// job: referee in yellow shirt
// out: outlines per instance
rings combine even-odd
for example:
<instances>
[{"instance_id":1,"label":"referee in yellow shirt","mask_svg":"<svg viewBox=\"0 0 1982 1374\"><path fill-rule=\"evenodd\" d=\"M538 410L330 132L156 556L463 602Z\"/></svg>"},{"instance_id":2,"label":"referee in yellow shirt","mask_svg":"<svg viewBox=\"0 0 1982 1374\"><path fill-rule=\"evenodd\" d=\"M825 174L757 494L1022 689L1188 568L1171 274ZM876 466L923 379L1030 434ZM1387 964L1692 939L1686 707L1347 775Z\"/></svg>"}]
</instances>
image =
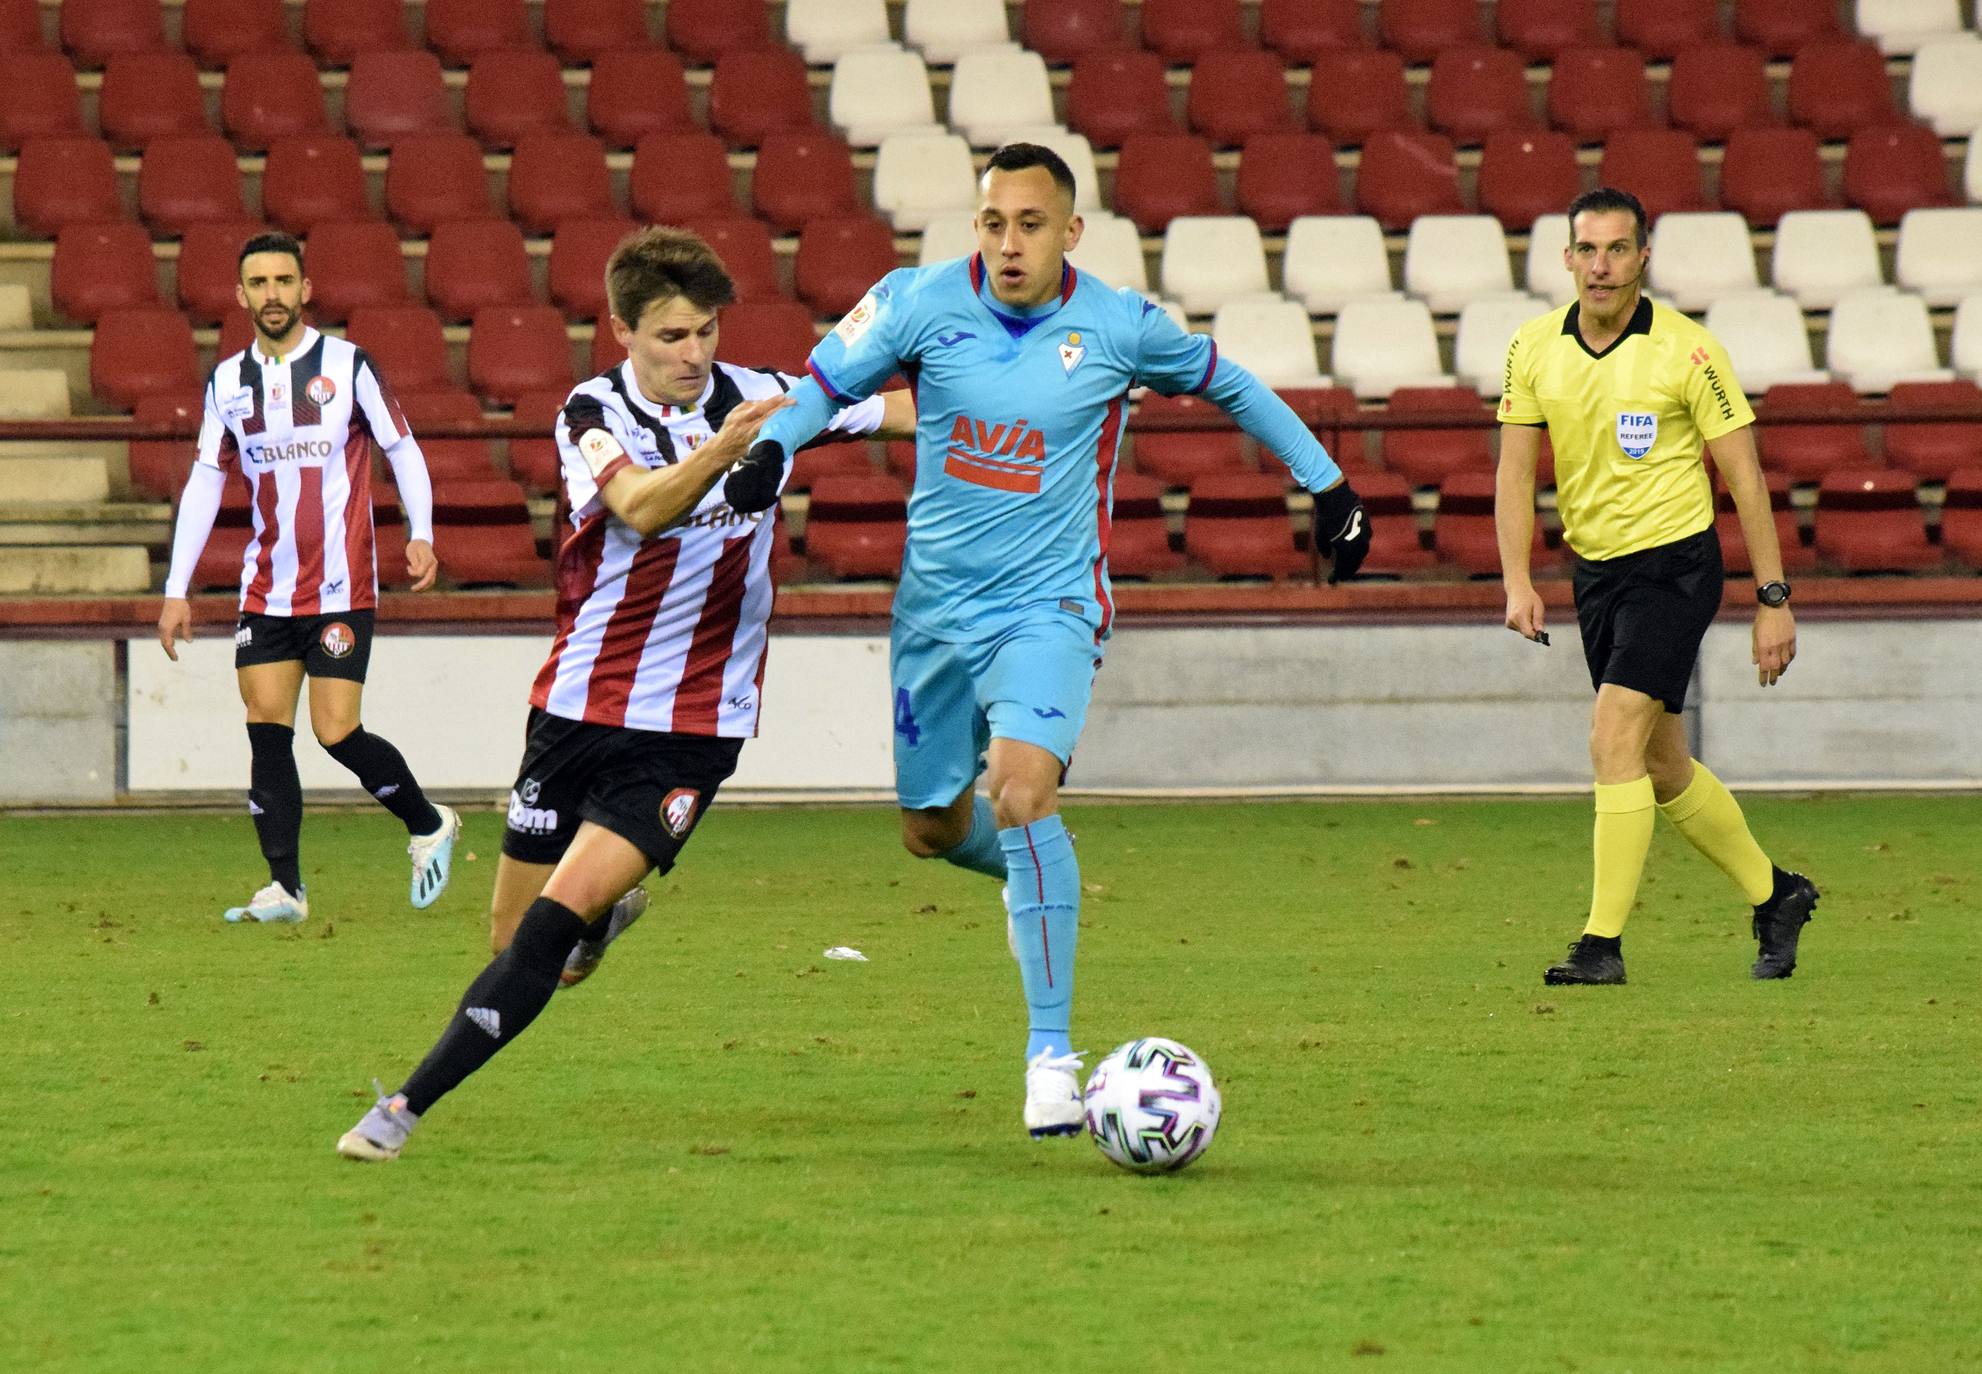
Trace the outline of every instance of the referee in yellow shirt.
<instances>
[{"instance_id":1,"label":"referee in yellow shirt","mask_svg":"<svg viewBox=\"0 0 1982 1374\"><path fill-rule=\"evenodd\" d=\"M1820 895L1808 878L1778 868L1756 843L1732 794L1689 750L1680 712L1701 641L1720 607L1724 577L1703 443L1735 501L1758 586L1752 653L1761 685L1772 685L1795 657L1795 628L1768 496L1751 429L1754 416L1720 344L1689 316L1643 297L1641 284L1649 259L1645 211L1628 192L1599 187L1572 201L1566 265L1576 281L1577 301L1523 324L1510 343L1506 364L1495 516L1510 630L1545 643L1543 603L1530 578L1535 476L1544 427L1552 433L1563 536L1577 557L1572 589L1596 699L1589 742L1595 778L1594 887L1586 932L1543 977L1547 984L1623 984L1621 933L1638 888L1658 809L1738 886L1754 909L1755 979L1787 978L1794 972L1799 936Z\"/></svg>"}]
</instances>

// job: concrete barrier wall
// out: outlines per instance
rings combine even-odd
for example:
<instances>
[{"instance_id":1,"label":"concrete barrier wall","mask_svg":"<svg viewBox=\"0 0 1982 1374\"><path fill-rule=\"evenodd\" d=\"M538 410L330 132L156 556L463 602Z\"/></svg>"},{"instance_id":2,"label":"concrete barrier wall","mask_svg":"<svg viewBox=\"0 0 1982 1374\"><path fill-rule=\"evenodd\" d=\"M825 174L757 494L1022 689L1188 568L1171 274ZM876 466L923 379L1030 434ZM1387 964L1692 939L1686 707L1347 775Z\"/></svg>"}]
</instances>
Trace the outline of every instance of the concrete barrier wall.
<instances>
[{"instance_id":1,"label":"concrete barrier wall","mask_svg":"<svg viewBox=\"0 0 1982 1374\"><path fill-rule=\"evenodd\" d=\"M64 804L109 802L117 796L120 725L125 705L117 682L115 641L100 640L81 642L0 641L0 804Z\"/></svg>"}]
</instances>

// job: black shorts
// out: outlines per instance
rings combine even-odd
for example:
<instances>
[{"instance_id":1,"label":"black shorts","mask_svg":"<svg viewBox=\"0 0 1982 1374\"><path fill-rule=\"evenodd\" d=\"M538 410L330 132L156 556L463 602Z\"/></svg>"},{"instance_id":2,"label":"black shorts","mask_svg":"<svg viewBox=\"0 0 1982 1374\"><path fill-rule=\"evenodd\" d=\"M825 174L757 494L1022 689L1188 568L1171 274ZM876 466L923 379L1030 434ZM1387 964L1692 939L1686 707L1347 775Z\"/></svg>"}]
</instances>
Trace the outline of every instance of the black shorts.
<instances>
[{"instance_id":1,"label":"black shorts","mask_svg":"<svg viewBox=\"0 0 1982 1374\"><path fill-rule=\"evenodd\" d=\"M283 616L243 613L239 617L235 634L237 669L260 664L301 660L307 676L365 681L374 633L374 610L364 609L315 615Z\"/></svg>"},{"instance_id":2,"label":"black shorts","mask_svg":"<svg viewBox=\"0 0 1982 1374\"><path fill-rule=\"evenodd\" d=\"M1715 530L1711 527L1678 541L1609 560L1576 559L1572 587L1586 658L1594 687L1610 683L1637 690L1662 701L1668 713L1681 713L1701 643L1721 604L1724 576L1720 546Z\"/></svg>"},{"instance_id":3,"label":"black shorts","mask_svg":"<svg viewBox=\"0 0 1982 1374\"><path fill-rule=\"evenodd\" d=\"M502 853L533 865L555 863L565 852L582 821L589 820L634 844L665 875L723 783L735 770L743 740L631 729L571 720L532 707L528 718L524 755L510 796Z\"/></svg>"}]
</instances>

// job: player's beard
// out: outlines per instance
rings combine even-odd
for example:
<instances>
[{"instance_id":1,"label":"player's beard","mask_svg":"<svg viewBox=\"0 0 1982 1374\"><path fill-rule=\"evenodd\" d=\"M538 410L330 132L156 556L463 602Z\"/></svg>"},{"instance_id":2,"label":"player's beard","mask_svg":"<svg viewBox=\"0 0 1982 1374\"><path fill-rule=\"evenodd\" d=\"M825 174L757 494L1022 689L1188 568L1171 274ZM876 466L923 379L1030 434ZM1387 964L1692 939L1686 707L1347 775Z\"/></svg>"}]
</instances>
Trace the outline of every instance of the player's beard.
<instances>
[{"instance_id":1,"label":"player's beard","mask_svg":"<svg viewBox=\"0 0 1982 1374\"><path fill-rule=\"evenodd\" d=\"M299 318L299 311L285 307L266 307L255 315L256 329L266 340L275 341L286 337L295 326ZM280 323L271 324L272 319Z\"/></svg>"}]
</instances>

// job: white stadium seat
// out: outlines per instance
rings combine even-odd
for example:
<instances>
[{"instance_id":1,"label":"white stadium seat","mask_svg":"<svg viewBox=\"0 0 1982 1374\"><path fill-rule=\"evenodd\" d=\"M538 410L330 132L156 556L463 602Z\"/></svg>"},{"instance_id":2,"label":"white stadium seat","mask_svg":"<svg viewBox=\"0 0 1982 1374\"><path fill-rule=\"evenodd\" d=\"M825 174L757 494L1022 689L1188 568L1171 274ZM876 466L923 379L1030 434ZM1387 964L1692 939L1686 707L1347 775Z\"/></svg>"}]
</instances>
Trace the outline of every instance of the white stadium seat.
<instances>
[{"instance_id":1,"label":"white stadium seat","mask_svg":"<svg viewBox=\"0 0 1982 1374\"><path fill-rule=\"evenodd\" d=\"M1113 288L1129 287L1149 295L1148 275L1139 232L1132 220L1106 212L1097 212L1083 216L1084 227L1080 242L1068 258L1075 267Z\"/></svg>"},{"instance_id":2,"label":"white stadium seat","mask_svg":"<svg viewBox=\"0 0 1982 1374\"><path fill-rule=\"evenodd\" d=\"M974 224L974 211L950 210L932 215L922 229L918 265L926 266L931 263L967 256L977 251L978 242Z\"/></svg>"},{"instance_id":3,"label":"white stadium seat","mask_svg":"<svg viewBox=\"0 0 1982 1374\"><path fill-rule=\"evenodd\" d=\"M1436 314L1456 314L1470 299L1512 293L1514 288L1504 231L1498 219L1489 215L1422 215L1413 220L1409 229L1403 267L1405 292L1423 299Z\"/></svg>"},{"instance_id":4,"label":"white stadium seat","mask_svg":"<svg viewBox=\"0 0 1982 1374\"><path fill-rule=\"evenodd\" d=\"M1502 393L1508 345L1519 326L1553 308L1544 299L1526 293L1482 297L1467 303L1459 313L1455 346L1455 371L1460 384L1472 387L1483 398L1498 398Z\"/></svg>"},{"instance_id":5,"label":"white stadium seat","mask_svg":"<svg viewBox=\"0 0 1982 1374\"><path fill-rule=\"evenodd\" d=\"M1958 375L1982 383L1982 292L1964 298L1956 307L1951 344L1951 361L1953 369Z\"/></svg>"},{"instance_id":6,"label":"white stadium seat","mask_svg":"<svg viewBox=\"0 0 1982 1374\"><path fill-rule=\"evenodd\" d=\"M1827 341L1826 362L1829 370L1862 394L1885 393L1899 380L1937 381L1954 379L1954 371L1939 365L1932 325L1925 302L1920 297L1891 288L1870 288L1844 295L1831 312Z\"/></svg>"},{"instance_id":7,"label":"white stadium seat","mask_svg":"<svg viewBox=\"0 0 1982 1374\"><path fill-rule=\"evenodd\" d=\"M1736 212L1672 212L1661 215L1652 231L1648 286L1654 295L1668 299L1685 311L1701 311L1722 295L1760 289L1747 221Z\"/></svg>"},{"instance_id":8,"label":"white stadium seat","mask_svg":"<svg viewBox=\"0 0 1982 1374\"><path fill-rule=\"evenodd\" d=\"M1054 123L1051 83L1043 59L1035 52L1014 48L971 51L956 60L950 87L949 123L975 146L991 148L1005 141L1009 130Z\"/></svg>"},{"instance_id":9,"label":"white stadium seat","mask_svg":"<svg viewBox=\"0 0 1982 1374\"><path fill-rule=\"evenodd\" d=\"M941 129L936 123L926 64L920 54L892 47L870 47L847 53L834 64L828 94L829 119L841 129L849 144L863 148L874 147L890 133L920 129Z\"/></svg>"},{"instance_id":10,"label":"white stadium seat","mask_svg":"<svg viewBox=\"0 0 1982 1374\"><path fill-rule=\"evenodd\" d=\"M1970 203L1982 202L1982 137L1971 137L1968 141L1964 165L1963 181L1964 193Z\"/></svg>"},{"instance_id":11,"label":"white stadium seat","mask_svg":"<svg viewBox=\"0 0 1982 1374\"><path fill-rule=\"evenodd\" d=\"M1777 383L1809 383L1829 381L1829 374L1815 367L1804 314L1794 299L1772 291L1750 291L1717 299L1706 312L1705 325L1728 352L1736 379L1745 393L1755 398Z\"/></svg>"},{"instance_id":12,"label":"white stadium seat","mask_svg":"<svg viewBox=\"0 0 1982 1374\"><path fill-rule=\"evenodd\" d=\"M1177 301L1189 315L1209 315L1227 300L1243 296L1269 293L1264 245L1256 223L1247 216L1181 216L1172 220L1165 231L1160 268L1162 294Z\"/></svg>"},{"instance_id":13,"label":"white stadium seat","mask_svg":"<svg viewBox=\"0 0 1982 1374\"><path fill-rule=\"evenodd\" d=\"M1421 301L1400 298L1351 300L1343 305L1336 320L1332 351L1332 372L1338 383L1351 387L1359 399L1384 399L1399 386L1453 386L1454 378L1442 372L1434 323L1429 309Z\"/></svg>"},{"instance_id":14,"label":"white stadium seat","mask_svg":"<svg viewBox=\"0 0 1982 1374\"><path fill-rule=\"evenodd\" d=\"M891 43L885 0L787 0L785 7L786 37L791 46L798 49L808 64L817 66L835 63L849 51L867 46Z\"/></svg>"},{"instance_id":15,"label":"white stadium seat","mask_svg":"<svg viewBox=\"0 0 1982 1374\"><path fill-rule=\"evenodd\" d=\"M1299 304L1274 295L1234 299L1217 308L1213 321L1211 334L1221 356L1246 368L1268 386L1276 388L1310 388L1330 385L1329 380L1317 367L1313 326L1307 311Z\"/></svg>"},{"instance_id":16,"label":"white stadium seat","mask_svg":"<svg viewBox=\"0 0 1982 1374\"><path fill-rule=\"evenodd\" d=\"M1283 273L1287 294L1300 301L1311 314L1333 315L1349 300L1397 297L1380 224L1369 216L1303 216L1290 223L1283 258Z\"/></svg>"},{"instance_id":17,"label":"white stadium seat","mask_svg":"<svg viewBox=\"0 0 1982 1374\"><path fill-rule=\"evenodd\" d=\"M1917 292L1933 307L1952 306L1963 297L1982 287L1982 207L1918 208L1907 212L1900 223L1895 268L1895 284L1906 290Z\"/></svg>"},{"instance_id":18,"label":"white stadium seat","mask_svg":"<svg viewBox=\"0 0 1982 1374\"><path fill-rule=\"evenodd\" d=\"M1083 215L1106 211L1099 192L1099 177L1091 144L1085 135L1073 132L1058 124L1015 126L1006 131L1002 143L1025 142L1041 145L1057 153L1068 165L1075 178L1075 209Z\"/></svg>"},{"instance_id":19,"label":"white stadium seat","mask_svg":"<svg viewBox=\"0 0 1982 1374\"><path fill-rule=\"evenodd\" d=\"M1537 217L1531 229L1523 276L1526 290L1541 297L1553 306L1566 305L1576 297L1574 280L1563 259L1569 242L1570 229L1567 215L1552 214Z\"/></svg>"},{"instance_id":20,"label":"white stadium seat","mask_svg":"<svg viewBox=\"0 0 1982 1374\"><path fill-rule=\"evenodd\" d=\"M873 189L874 206L899 231L923 229L933 217L950 211L974 212L976 203L976 175L967 143L960 135L937 131L892 133L881 141L875 163Z\"/></svg>"},{"instance_id":21,"label":"white stadium seat","mask_svg":"<svg viewBox=\"0 0 1982 1374\"><path fill-rule=\"evenodd\" d=\"M1011 37L1003 0L907 0L904 17L905 42L921 51L931 64L953 64L961 55L972 50L1008 44Z\"/></svg>"},{"instance_id":22,"label":"white stadium seat","mask_svg":"<svg viewBox=\"0 0 1982 1374\"><path fill-rule=\"evenodd\" d=\"M1915 117L1930 124L1941 137L1965 137L1982 127L1982 37L1968 33L1936 38L1922 45L1913 57L1908 86L1907 107Z\"/></svg>"},{"instance_id":23,"label":"white stadium seat","mask_svg":"<svg viewBox=\"0 0 1982 1374\"><path fill-rule=\"evenodd\" d=\"M1863 210L1843 210L1798 210L1785 213L1777 224L1770 279L1775 289L1793 297L1802 309L1828 311L1845 292L1884 285L1874 225Z\"/></svg>"},{"instance_id":24,"label":"white stadium seat","mask_svg":"<svg viewBox=\"0 0 1982 1374\"><path fill-rule=\"evenodd\" d=\"M1912 53L1925 41L1961 31L1963 26L1960 0L1856 0L1854 28L1860 35L1878 41L1882 52L1888 55Z\"/></svg>"}]
</instances>

